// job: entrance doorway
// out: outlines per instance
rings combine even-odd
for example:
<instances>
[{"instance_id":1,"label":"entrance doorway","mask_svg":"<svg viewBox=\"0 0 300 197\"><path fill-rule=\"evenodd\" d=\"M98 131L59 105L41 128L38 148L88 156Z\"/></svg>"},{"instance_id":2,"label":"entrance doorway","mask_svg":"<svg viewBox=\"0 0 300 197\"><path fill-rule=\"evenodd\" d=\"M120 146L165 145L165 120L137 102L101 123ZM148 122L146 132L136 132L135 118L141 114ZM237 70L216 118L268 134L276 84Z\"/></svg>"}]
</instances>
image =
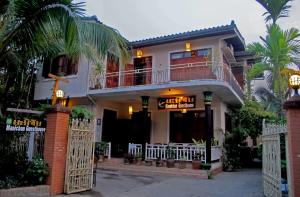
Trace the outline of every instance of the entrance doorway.
<instances>
[{"instance_id":1,"label":"entrance doorway","mask_svg":"<svg viewBox=\"0 0 300 197\"><path fill-rule=\"evenodd\" d=\"M190 110L192 111L187 111L187 113L183 113L180 111L171 111L170 114L170 142L179 143L192 143L192 138L198 140L202 139L205 140L205 111L197 110Z\"/></svg>"},{"instance_id":2,"label":"entrance doorway","mask_svg":"<svg viewBox=\"0 0 300 197\"><path fill-rule=\"evenodd\" d=\"M150 141L151 122L150 113L137 112L132 114L132 119L117 119L117 111L112 110L104 109L103 118L102 137L102 141L111 142L111 157L123 157L124 153L128 153L128 143L136 143L144 145L147 141L148 144Z\"/></svg>"},{"instance_id":3,"label":"entrance doorway","mask_svg":"<svg viewBox=\"0 0 300 197\"><path fill-rule=\"evenodd\" d=\"M122 132L117 129L116 130L117 116L117 111L114 110L104 109L103 114L103 118L102 137L102 141L109 142L111 142L111 156L116 157L120 156L119 155L119 152L123 152L120 144L121 144L122 137L119 132Z\"/></svg>"}]
</instances>

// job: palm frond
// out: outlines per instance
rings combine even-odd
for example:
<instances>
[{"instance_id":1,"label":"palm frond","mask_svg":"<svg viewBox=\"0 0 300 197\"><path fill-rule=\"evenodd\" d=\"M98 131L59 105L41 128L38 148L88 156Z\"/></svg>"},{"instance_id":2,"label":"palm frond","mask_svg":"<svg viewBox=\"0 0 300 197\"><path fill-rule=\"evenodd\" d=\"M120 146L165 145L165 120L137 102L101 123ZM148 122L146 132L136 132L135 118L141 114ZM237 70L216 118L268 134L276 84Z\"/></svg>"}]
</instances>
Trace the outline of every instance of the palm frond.
<instances>
[{"instance_id":1,"label":"palm frond","mask_svg":"<svg viewBox=\"0 0 300 197\"><path fill-rule=\"evenodd\" d=\"M263 15L264 17L265 15L265 20L266 22L271 21L274 25L278 19L284 17L288 17L291 6L290 3L294 0L256 0L260 5L264 7L266 11Z\"/></svg>"}]
</instances>

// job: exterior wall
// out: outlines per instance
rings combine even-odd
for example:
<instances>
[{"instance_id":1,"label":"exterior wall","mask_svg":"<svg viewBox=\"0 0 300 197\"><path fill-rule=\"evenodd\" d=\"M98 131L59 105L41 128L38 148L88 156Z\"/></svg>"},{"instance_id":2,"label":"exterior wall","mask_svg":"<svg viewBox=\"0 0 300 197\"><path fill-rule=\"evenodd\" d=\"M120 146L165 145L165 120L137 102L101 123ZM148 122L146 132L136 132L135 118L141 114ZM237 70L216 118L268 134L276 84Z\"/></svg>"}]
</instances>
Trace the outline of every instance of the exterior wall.
<instances>
[{"instance_id":1,"label":"exterior wall","mask_svg":"<svg viewBox=\"0 0 300 197\"><path fill-rule=\"evenodd\" d=\"M176 52L185 51L185 44L186 42L190 42L192 46L192 50L197 49L212 48L213 50L213 61L220 61L221 59L220 41L224 36L220 36L218 37L200 39L188 41L184 41L173 43L165 44L154 46L142 48L143 53L143 57L152 56L152 65L153 69L166 69L169 67L170 63L170 55L172 52ZM137 57L136 56L136 50L133 50L133 58Z\"/></svg>"},{"instance_id":2,"label":"exterior wall","mask_svg":"<svg viewBox=\"0 0 300 197\"><path fill-rule=\"evenodd\" d=\"M192 50L197 49L212 48L212 61L222 62L222 53L221 48L223 40L221 40L231 35L226 35L222 36L218 36L209 38L198 39L194 40L171 43L148 47L142 48L144 57L148 56L152 56L152 67L154 71L164 69L168 69L170 64L170 54L173 52L185 51L185 43L190 42L192 46ZM69 83L60 82L60 88L65 91L66 96L75 97L85 97L91 91L88 89L90 77L89 77L91 73L95 74L92 67L89 63L85 58L81 58L79 62L78 69L78 73L75 75L66 76L65 78L69 80ZM52 95L52 90L54 83L54 79L46 79L42 77L42 67L38 70L37 78L37 82L35 88L35 94L34 99L37 100L50 99ZM133 56L130 63L133 63L133 59L136 54L136 50L132 51ZM120 65L120 71L124 70L125 65ZM105 65L106 63L105 59L104 61Z\"/></svg>"},{"instance_id":3,"label":"exterior wall","mask_svg":"<svg viewBox=\"0 0 300 197\"><path fill-rule=\"evenodd\" d=\"M63 78L67 79L70 83L59 82L59 87L64 90L66 96L75 97L82 97L86 96L87 92L87 85L89 69L89 63L83 58L81 58L78 65L78 71L76 75L70 75ZM53 86L55 82L54 80L49 78L45 79L42 75L42 68L43 70L42 66L38 71L37 76L37 82L35 86L35 90L34 99L37 100L42 100L47 98L50 99L52 95L52 92Z\"/></svg>"}]
</instances>

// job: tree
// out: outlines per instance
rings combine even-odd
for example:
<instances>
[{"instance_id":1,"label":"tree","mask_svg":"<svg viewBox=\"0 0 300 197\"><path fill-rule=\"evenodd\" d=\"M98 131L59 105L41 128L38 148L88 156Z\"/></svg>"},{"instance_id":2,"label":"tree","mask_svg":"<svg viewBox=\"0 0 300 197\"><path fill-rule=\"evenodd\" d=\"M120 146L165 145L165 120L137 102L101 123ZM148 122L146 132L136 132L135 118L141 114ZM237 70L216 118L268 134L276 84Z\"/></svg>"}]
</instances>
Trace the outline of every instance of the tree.
<instances>
[{"instance_id":1,"label":"tree","mask_svg":"<svg viewBox=\"0 0 300 197\"><path fill-rule=\"evenodd\" d=\"M21 107L29 107L29 95L33 92L32 88L34 84L36 70L40 67L46 57L54 57L60 54L65 54L71 57L79 57L83 55L95 64L100 64L100 59L104 57L108 52L121 59L127 58L127 42L116 30L90 18L85 17L84 3L76 3L72 0L1 0L0 5L0 100L2 113L7 106Z\"/></svg>"},{"instance_id":2,"label":"tree","mask_svg":"<svg viewBox=\"0 0 300 197\"><path fill-rule=\"evenodd\" d=\"M286 17L290 16L289 15L289 11L291 7L290 2L291 4L292 0L255 0L264 7L266 11L263 15L264 17L265 15L265 21L267 22L272 21L273 24L275 24L279 18Z\"/></svg>"},{"instance_id":3,"label":"tree","mask_svg":"<svg viewBox=\"0 0 300 197\"><path fill-rule=\"evenodd\" d=\"M233 111L231 115L233 119L233 123L235 128L240 134L242 138L248 136L255 140L257 136L261 134L262 130L262 125L263 119L274 120L276 120L276 114L271 112L266 111L261 105L261 104L255 101L247 100L246 100L244 105L239 109Z\"/></svg>"},{"instance_id":4,"label":"tree","mask_svg":"<svg viewBox=\"0 0 300 197\"><path fill-rule=\"evenodd\" d=\"M259 56L261 57L261 62L256 63L253 67L248 74L249 78L254 77L259 74L267 70L271 71L270 75L268 75L267 82L271 91L274 95L279 100L280 106L279 112L282 117L283 114L282 105L285 98L285 92L287 89L287 78L281 75L281 70L291 63L299 64L299 57L300 51L300 44L299 40L300 36L299 30L294 28L284 31L276 23L271 25L267 25L267 35L265 38L261 37L262 44L257 42L248 45L248 50L253 51Z\"/></svg>"}]
</instances>

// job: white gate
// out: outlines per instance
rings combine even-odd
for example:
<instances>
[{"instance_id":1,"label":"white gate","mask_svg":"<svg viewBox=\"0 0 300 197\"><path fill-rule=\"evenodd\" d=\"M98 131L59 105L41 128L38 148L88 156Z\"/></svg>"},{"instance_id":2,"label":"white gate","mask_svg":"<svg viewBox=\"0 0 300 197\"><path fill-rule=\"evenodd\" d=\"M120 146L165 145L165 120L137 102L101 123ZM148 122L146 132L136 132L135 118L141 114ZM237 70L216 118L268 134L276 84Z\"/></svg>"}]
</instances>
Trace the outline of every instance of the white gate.
<instances>
[{"instance_id":1,"label":"white gate","mask_svg":"<svg viewBox=\"0 0 300 197\"><path fill-rule=\"evenodd\" d=\"M89 190L92 188L93 180L93 164L95 132L95 122L86 120L78 121L80 120L73 120L69 128L68 144L67 159L66 165L65 184L65 193L69 194Z\"/></svg>"},{"instance_id":2,"label":"white gate","mask_svg":"<svg viewBox=\"0 0 300 197\"><path fill-rule=\"evenodd\" d=\"M287 130L286 125L280 125L271 123L267 123L263 122L263 133L262 137L263 147L263 187L264 195L267 197L282 197L281 186L281 159L280 138L280 134L285 134L286 147L287 149ZM288 161L288 157L287 158Z\"/></svg>"}]
</instances>

